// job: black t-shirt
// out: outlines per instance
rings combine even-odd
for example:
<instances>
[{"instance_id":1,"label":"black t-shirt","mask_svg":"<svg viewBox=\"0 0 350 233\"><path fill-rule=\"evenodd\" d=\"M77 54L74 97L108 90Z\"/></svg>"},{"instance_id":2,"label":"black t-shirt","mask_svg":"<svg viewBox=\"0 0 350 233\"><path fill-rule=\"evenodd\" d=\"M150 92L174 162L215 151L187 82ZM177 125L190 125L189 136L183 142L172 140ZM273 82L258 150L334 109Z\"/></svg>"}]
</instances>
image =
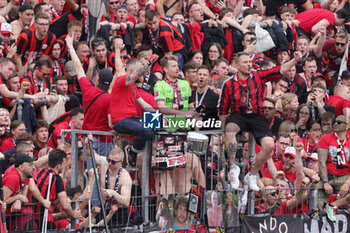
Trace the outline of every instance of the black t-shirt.
<instances>
[{"instance_id":1,"label":"black t-shirt","mask_svg":"<svg viewBox=\"0 0 350 233\"><path fill-rule=\"evenodd\" d=\"M194 99L196 109L200 106L202 105L204 107L202 111L203 115L203 120L208 120L206 119L213 118L218 119L218 110L217 106L218 106L219 95L209 88L208 89L206 93L205 92L201 94L197 94L196 90L198 89L194 88L192 91L192 95Z\"/></svg>"}]
</instances>

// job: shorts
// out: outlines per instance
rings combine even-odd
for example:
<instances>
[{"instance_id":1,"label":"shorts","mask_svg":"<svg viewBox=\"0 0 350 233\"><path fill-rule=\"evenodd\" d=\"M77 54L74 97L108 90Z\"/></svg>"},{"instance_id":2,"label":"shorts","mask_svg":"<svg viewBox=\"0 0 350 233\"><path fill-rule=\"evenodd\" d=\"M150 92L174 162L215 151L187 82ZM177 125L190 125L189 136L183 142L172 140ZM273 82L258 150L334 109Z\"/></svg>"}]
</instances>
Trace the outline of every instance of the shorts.
<instances>
[{"instance_id":1,"label":"shorts","mask_svg":"<svg viewBox=\"0 0 350 233\"><path fill-rule=\"evenodd\" d=\"M265 117L259 114L255 114L253 113L249 114L239 113L235 113L231 115L230 115L228 119L227 123L234 123L238 125L240 127L241 131L247 131L252 132L254 136L256 141L259 142L259 138L260 139L267 136L272 138L272 133L269 127L269 124Z\"/></svg>"}]
</instances>

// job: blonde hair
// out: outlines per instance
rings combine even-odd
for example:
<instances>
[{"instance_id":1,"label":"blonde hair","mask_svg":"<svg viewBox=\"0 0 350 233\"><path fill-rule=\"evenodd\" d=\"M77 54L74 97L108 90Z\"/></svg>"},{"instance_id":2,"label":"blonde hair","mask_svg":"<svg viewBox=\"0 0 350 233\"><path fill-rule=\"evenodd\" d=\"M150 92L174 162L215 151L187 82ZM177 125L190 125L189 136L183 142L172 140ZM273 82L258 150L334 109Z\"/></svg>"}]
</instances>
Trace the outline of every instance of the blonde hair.
<instances>
[{"instance_id":1,"label":"blonde hair","mask_svg":"<svg viewBox=\"0 0 350 233\"><path fill-rule=\"evenodd\" d=\"M282 96L281 100L282 108L283 113L288 113L290 111L290 107L289 106L293 99L297 97L297 95L293 93L286 93Z\"/></svg>"},{"instance_id":2,"label":"blonde hair","mask_svg":"<svg viewBox=\"0 0 350 233\"><path fill-rule=\"evenodd\" d=\"M294 122L290 121L286 121L282 122L280 126L278 131L278 135L285 134L285 133L289 134L291 132L292 128L296 129L296 126Z\"/></svg>"}]
</instances>

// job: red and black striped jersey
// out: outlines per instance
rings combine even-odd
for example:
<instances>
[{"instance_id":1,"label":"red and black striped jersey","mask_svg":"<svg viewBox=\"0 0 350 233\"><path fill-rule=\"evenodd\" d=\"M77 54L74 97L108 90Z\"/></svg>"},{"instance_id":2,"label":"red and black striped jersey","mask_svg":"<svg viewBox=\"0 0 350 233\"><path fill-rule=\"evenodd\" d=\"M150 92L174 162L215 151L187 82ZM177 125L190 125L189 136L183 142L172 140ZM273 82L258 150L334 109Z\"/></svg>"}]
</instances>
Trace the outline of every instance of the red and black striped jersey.
<instances>
[{"instance_id":1,"label":"red and black striped jersey","mask_svg":"<svg viewBox=\"0 0 350 233\"><path fill-rule=\"evenodd\" d=\"M101 71L101 69L110 67L113 68L113 73L115 73L115 53L113 52L107 51L107 61L103 64L98 64L99 67ZM89 57L85 57L83 62L83 66L85 73L87 72L89 64Z\"/></svg>"},{"instance_id":2,"label":"red and black striped jersey","mask_svg":"<svg viewBox=\"0 0 350 233\"><path fill-rule=\"evenodd\" d=\"M53 73L52 75L53 77L58 76L64 76L64 62L59 61L61 60L56 60L54 65L52 67L54 68L52 69Z\"/></svg>"},{"instance_id":3,"label":"red and black striped jersey","mask_svg":"<svg viewBox=\"0 0 350 233\"><path fill-rule=\"evenodd\" d=\"M264 70L252 71L249 78L243 81L239 79L238 75L236 75L230 79L225 82L222 88L221 95L219 101L219 115L227 115L235 113L251 113L262 114L262 109L263 99L265 98L264 85L265 82L279 79L281 76L280 67L275 67L268 70Z\"/></svg>"},{"instance_id":4,"label":"red and black striped jersey","mask_svg":"<svg viewBox=\"0 0 350 233\"><path fill-rule=\"evenodd\" d=\"M47 77L39 83L35 80L33 76L33 72L30 72L26 75L20 78L20 83L22 83L24 81L28 81L30 84L30 86L28 90L27 91L28 94L33 95L39 92L44 92L47 94L49 93L51 85L52 85L53 81L53 80L52 76L48 77Z\"/></svg>"},{"instance_id":5,"label":"red and black striped jersey","mask_svg":"<svg viewBox=\"0 0 350 233\"><path fill-rule=\"evenodd\" d=\"M22 55L22 64L24 65L26 62L28 57L28 53L30 52L34 52L34 61L39 59L43 54L48 56L51 52L53 44L56 40L56 36L50 32L49 32L43 40L37 40L35 36L35 29L27 29L29 30L24 30L20 35L17 40L17 54Z\"/></svg>"},{"instance_id":6,"label":"red and black striped jersey","mask_svg":"<svg viewBox=\"0 0 350 233\"><path fill-rule=\"evenodd\" d=\"M49 168L42 168L42 169L38 171L34 177L35 182L36 180L36 185L42 196L46 199L47 195L48 190L49 191L49 196L49 201L52 202L56 201L58 199L57 194L66 191L66 187L65 182L61 176L57 174L56 173L56 172ZM35 219L42 219L43 215L45 209L39 201L36 206L35 212ZM52 213L54 209L54 205L51 205L49 210L48 221L52 223L53 219L50 213ZM49 174L52 173L51 185L50 190L49 190L48 189L49 179Z\"/></svg>"},{"instance_id":7,"label":"red and black striped jersey","mask_svg":"<svg viewBox=\"0 0 350 233\"><path fill-rule=\"evenodd\" d=\"M173 24L169 23L162 19L160 19L159 27L159 31L158 38L156 38L150 35L154 46L157 48L161 48L162 49L164 53L171 52L176 52L182 50L185 46L185 41L181 34L178 30ZM151 33L153 32L148 32Z\"/></svg>"}]
</instances>

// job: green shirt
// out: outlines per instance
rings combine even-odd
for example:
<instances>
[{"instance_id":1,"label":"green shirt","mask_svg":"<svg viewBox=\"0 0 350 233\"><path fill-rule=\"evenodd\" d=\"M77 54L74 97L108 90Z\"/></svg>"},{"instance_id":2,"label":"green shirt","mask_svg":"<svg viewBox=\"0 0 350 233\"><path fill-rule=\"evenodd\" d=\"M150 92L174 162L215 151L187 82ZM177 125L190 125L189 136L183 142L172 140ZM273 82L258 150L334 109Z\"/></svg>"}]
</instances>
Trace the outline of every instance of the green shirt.
<instances>
[{"instance_id":1,"label":"green shirt","mask_svg":"<svg viewBox=\"0 0 350 233\"><path fill-rule=\"evenodd\" d=\"M169 85L166 81L162 80L156 84L154 88L155 98L156 101L161 100L165 101L165 105L170 108L172 108L173 101L174 97L174 91L171 85ZM189 99L191 97L192 93L191 88L188 82L184 80L178 79L177 80L178 84L181 94L183 101L183 108L179 111L183 111L187 112L188 111Z\"/></svg>"},{"instance_id":2,"label":"green shirt","mask_svg":"<svg viewBox=\"0 0 350 233\"><path fill-rule=\"evenodd\" d=\"M173 87L166 82L166 81L163 80L159 82L154 86L154 92L155 100L157 101L161 100L165 101L165 106L171 108L172 108L173 101L174 97L174 92ZM188 82L184 80L178 79L177 80L178 84L181 94L183 102L183 107L180 111L188 112L189 100L192 94L192 91L190 86ZM167 129L178 129L179 127L177 123L175 122L184 121L186 122L186 117L172 116L167 116L166 118L171 121L175 123L173 124L168 125Z\"/></svg>"}]
</instances>

